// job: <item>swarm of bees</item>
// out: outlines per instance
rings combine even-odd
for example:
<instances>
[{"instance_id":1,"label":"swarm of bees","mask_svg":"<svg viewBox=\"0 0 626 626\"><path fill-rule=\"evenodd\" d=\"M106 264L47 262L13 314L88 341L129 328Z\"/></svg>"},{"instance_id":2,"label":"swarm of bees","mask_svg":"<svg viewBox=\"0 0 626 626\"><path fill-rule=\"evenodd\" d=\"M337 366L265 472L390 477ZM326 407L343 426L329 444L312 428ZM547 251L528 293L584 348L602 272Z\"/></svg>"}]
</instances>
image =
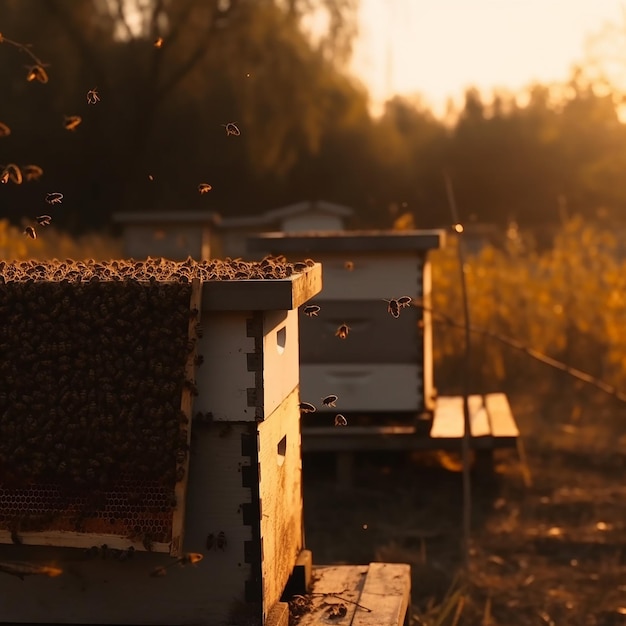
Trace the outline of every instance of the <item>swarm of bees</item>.
<instances>
[{"instance_id":1,"label":"swarm of bees","mask_svg":"<svg viewBox=\"0 0 626 626\"><path fill-rule=\"evenodd\" d=\"M72 518L62 529L82 532L86 519L91 526L96 518L127 535L150 538L150 542L165 542L167 526L147 526L149 516L171 520L176 482L186 478L182 466L188 457L189 417L181 409L182 389L198 392L185 371L190 352L202 331L198 310L190 309L191 281L241 278L282 278L295 272L293 266L271 258L258 262L212 260L179 262L150 258L144 261L0 261L0 423L1 529L10 530L17 543L21 533L13 520L25 510L17 495L33 489L44 496L43 509L60 498L72 505ZM151 511L147 519L128 519L129 528L122 527L119 517L130 510ZM20 530L43 530L50 521L41 517ZM224 550L225 537L217 535L216 546ZM121 504L111 504L114 496Z\"/></svg>"}]
</instances>

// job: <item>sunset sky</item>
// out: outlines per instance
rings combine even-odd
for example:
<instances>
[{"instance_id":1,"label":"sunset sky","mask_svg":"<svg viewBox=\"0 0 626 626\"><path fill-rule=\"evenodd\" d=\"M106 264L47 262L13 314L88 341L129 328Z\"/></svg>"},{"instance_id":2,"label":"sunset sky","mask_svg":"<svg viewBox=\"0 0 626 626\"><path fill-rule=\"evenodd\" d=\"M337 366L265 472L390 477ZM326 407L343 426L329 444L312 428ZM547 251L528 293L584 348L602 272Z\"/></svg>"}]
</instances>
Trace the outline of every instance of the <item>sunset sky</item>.
<instances>
[{"instance_id":1,"label":"sunset sky","mask_svg":"<svg viewBox=\"0 0 626 626\"><path fill-rule=\"evenodd\" d=\"M533 81L549 82L567 79L572 64L584 58L585 44L590 34L597 34L606 22L622 23L626 2L618 0L361 0L360 37L354 55L353 70L367 84L374 101L380 101L393 93L422 93L428 105L442 113L448 96L458 98L467 86L474 85L485 91L500 86L515 92Z\"/></svg>"}]
</instances>

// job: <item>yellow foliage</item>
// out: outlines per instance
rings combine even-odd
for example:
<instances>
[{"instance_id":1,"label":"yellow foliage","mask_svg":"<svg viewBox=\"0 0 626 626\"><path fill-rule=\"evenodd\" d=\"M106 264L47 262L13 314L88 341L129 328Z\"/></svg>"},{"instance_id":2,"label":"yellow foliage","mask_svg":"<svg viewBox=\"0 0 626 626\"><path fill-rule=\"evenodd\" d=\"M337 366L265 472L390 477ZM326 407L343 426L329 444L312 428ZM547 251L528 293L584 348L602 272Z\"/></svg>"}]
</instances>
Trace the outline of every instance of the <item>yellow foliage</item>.
<instances>
[{"instance_id":1,"label":"yellow foliage","mask_svg":"<svg viewBox=\"0 0 626 626\"><path fill-rule=\"evenodd\" d=\"M626 261L618 255L617 240L613 234L575 217L564 224L551 249L540 254L527 249L520 253L488 246L467 258L466 278L470 308L470 324L493 334L512 338L535 350L566 362L618 386L626 387ZM494 387L501 381L524 380L536 367L529 356L514 350L495 339L473 334L474 379L477 384ZM432 306L435 312L440 312L462 325L463 320L456 238L452 235L446 248L431 253L433 272ZM438 320L435 314L434 348L438 387L447 385L446 376L455 374L453 364L461 362L462 331Z\"/></svg>"}]
</instances>

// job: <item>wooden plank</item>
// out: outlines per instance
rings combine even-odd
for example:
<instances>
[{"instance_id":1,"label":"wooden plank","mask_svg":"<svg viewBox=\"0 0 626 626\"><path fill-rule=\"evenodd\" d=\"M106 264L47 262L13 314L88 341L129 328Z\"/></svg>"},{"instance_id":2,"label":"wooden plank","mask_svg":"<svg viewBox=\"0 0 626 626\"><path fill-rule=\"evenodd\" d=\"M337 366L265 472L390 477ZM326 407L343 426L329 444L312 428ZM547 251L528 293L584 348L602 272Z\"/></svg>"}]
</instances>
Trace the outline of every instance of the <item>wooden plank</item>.
<instances>
[{"instance_id":1,"label":"wooden plank","mask_svg":"<svg viewBox=\"0 0 626 626\"><path fill-rule=\"evenodd\" d=\"M441 248L445 243L445 231L440 229L418 229L402 231L386 230L362 230L330 232L318 231L303 233L294 233L274 232L264 233L248 238L248 250L252 251L259 250L263 251L268 250L274 254L298 253L367 251L386 252L427 250Z\"/></svg>"},{"instance_id":2,"label":"wooden plank","mask_svg":"<svg viewBox=\"0 0 626 626\"><path fill-rule=\"evenodd\" d=\"M400 626L404 623L410 600L411 582L410 565L394 563L371 563L369 567L357 609L351 626ZM369 608L369 612L360 607Z\"/></svg>"},{"instance_id":3,"label":"wooden plank","mask_svg":"<svg viewBox=\"0 0 626 626\"><path fill-rule=\"evenodd\" d=\"M289 605L285 602L277 602L269 612L266 619L265 618L264 626L289 626Z\"/></svg>"},{"instance_id":4,"label":"wooden plank","mask_svg":"<svg viewBox=\"0 0 626 626\"><path fill-rule=\"evenodd\" d=\"M301 477L299 392L297 385L274 411L258 424L258 461L260 470L259 496L261 503L260 533L262 545L257 548L262 555L263 607L267 611L281 598L303 546L302 492Z\"/></svg>"},{"instance_id":5,"label":"wooden plank","mask_svg":"<svg viewBox=\"0 0 626 626\"><path fill-rule=\"evenodd\" d=\"M357 363L317 364L301 363L300 372L301 399L317 406L318 411L339 413L348 412L418 412L422 410L423 401L422 390L423 371L421 364L369 363ZM337 407L322 407L320 400L329 394L336 394L338 398Z\"/></svg>"},{"instance_id":6,"label":"wooden plank","mask_svg":"<svg viewBox=\"0 0 626 626\"><path fill-rule=\"evenodd\" d=\"M463 396L453 396L451 397L439 397L436 404L431 432L431 438L462 438L464 433ZM483 406L483 397L479 395L473 395L468 398L471 424L471 433L473 437L491 436L491 430L486 406Z\"/></svg>"},{"instance_id":7,"label":"wooden plank","mask_svg":"<svg viewBox=\"0 0 626 626\"><path fill-rule=\"evenodd\" d=\"M187 417L187 424L180 423L180 432L186 443L188 453L184 455L182 462L177 462L177 472L183 472L182 479L177 481L174 489L176 501L176 505L173 511L172 524L172 537L170 553L173 556L181 556L183 550L184 520L186 504L187 483L188 483L192 417L194 394L189 388L183 387L181 402L181 412ZM199 322L202 297L202 282L198 279L193 279L191 287L190 310L188 329L188 337L194 346L188 355L185 367L185 379L196 384L195 377L195 365L197 338L196 326ZM190 313L195 310L199 313L195 316Z\"/></svg>"},{"instance_id":8,"label":"wooden plank","mask_svg":"<svg viewBox=\"0 0 626 626\"><path fill-rule=\"evenodd\" d=\"M494 438L519 437L519 431L510 407L506 394L502 393L495 393L486 395L487 410L491 424L492 434Z\"/></svg>"},{"instance_id":9,"label":"wooden plank","mask_svg":"<svg viewBox=\"0 0 626 626\"><path fill-rule=\"evenodd\" d=\"M309 611L303 615L298 623L299 626L318 626L331 623L341 626L347 626L351 624L357 607L365 579L369 568L365 564L355 566L319 566L314 568L314 581L310 596L311 606ZM347 611L343 617L328 619L329 610L333 604L337 605L343 601Z\"/></svg>"},{"instance_id":10,"label":"wooden plank","mask_svg":"<svg viewBox=\"0 0 626 626\"><path fill-rule=\"evenodd\" d=\"M322 269L320 263L284 279L250 279L205 281L203 289L202 306L204 311L212 311L290 310L295 309L321 291L322 287Z\"/></svg>"}]
</instances>

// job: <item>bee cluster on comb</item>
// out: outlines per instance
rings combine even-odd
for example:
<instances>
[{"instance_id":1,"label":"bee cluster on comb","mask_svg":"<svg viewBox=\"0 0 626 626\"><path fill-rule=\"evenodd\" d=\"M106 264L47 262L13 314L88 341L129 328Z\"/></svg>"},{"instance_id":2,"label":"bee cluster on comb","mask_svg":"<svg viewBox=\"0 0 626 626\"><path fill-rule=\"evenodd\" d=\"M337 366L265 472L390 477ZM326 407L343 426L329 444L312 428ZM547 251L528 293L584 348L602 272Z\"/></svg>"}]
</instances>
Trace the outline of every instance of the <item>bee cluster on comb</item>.
<instances>
[{"instance_id":1,"label":"bee cluster on comb","mask_svg":"<svg viewBox=\"0 0 626 626\"><path fill-rule=\"evenodd\" d=\"M22 531L58 530L84 532L106 532L135 537L149 537L151 542L170 541L172 509L176 507L175 487L184 477L182 462L188 455L188 417L181 409L182 392L197 393L194 380L188 380L187 363L202 332L195 310L190 306L193 281L282 278L293 273L294 267L271 258L258 262L227 261L179 262L150 258L145 261L51 261L0 262L0 376L0 530L13 530L18 520Z\"/></svg>"}]
</instances>

